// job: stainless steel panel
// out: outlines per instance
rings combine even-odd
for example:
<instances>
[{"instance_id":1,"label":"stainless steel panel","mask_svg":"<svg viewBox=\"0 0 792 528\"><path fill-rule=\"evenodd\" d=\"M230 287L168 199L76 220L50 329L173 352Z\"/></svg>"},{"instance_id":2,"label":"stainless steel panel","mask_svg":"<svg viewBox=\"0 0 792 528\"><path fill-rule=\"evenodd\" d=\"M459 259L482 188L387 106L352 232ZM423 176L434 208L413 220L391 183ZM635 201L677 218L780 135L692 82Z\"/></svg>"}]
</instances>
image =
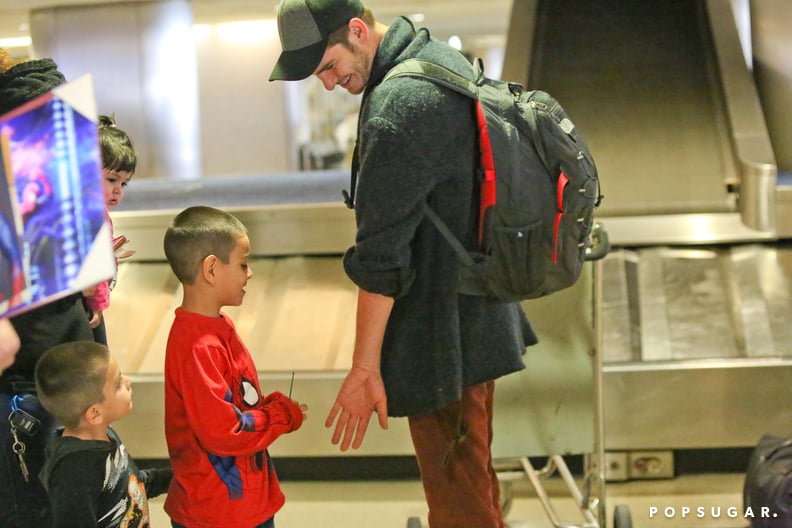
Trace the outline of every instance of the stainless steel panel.
<instances>
[{"instance_id":1,"label":"stainless steel panel","mask_svg":"<svg viewBox=\"0 0 792 528\"><path fill-rule=\"evenodd\" d=\"M788 359L742 360L707 360L653 364L609 365L605 367L605 416L606 446L608 450L752 447L763 433L787 434L792 420L792 362Z\"/></svg>"},{"instance_id":2,"label":"stainless steel panel","mask_svg":"<svg viewBox=\"0 0 792 528\"><path fill-rule=\"evenodd\" d=\"M535 39L536 21L536 16L539 0L513 0L509 21L502 73L502 78L527 85L530 59L533 55L533 47Z\"/></svg>"},{"instance_id":3,"label":"stainless steel panel","mask_svg":"<svg viewBox=\"0 0 792 528\"><path fill-rule=\"evenodd\" d=\"M723 114L723 103L714 74L711 37L703 4L689 1L657 2L598 0L582 4L573 0L548 0L539 2L536 43L530 65L529 86L544 89L555 95L568 111L590 144L600 171L605 199L600 211L601 217L681 213L715 213L735 210L733 199L726 190L725 182L737 177L733 157L728 155L729 134Z\"/></svg>"},{"instance_id":4,"label":"stainless steel panel","mask_svg":"<svg viewBox=\"0 0 792 528\"><path fill-rule=\"evenodd\" d=\"M262 256L285 255L340 254L353 244L355 232L354 213L342 204L341 189L349 187L349 173L345 171L318 171L182 181L164 180L143 180L135 182L134 192L128 193L121 205L112 211L115 231L129 237L131 247L137 251L130 261L153 260L165 261L161 243L166 229L173 217L184 208L195 205L207 205L225 209L237 216L249 230L252 254Z\"/></svg>"},{"instance_id":5,"label":"stainless steel panel","mask_svg":"<svg viewBox=\"0 0 792 528\"><path fill-rule=\"evenodd\" d=\"M682 361L709 358L781 358L792 359L792 329L787 321L792 309L792 249L782 246L749 244L734 246L710 246L702 248L651 248L613 251L604 261L604 284L607 292L603 299L604 357L606 362L624 364L636 362L650 364L654 361Z\"/></svg>"},{"instance_id":6,"label":"stainless steel panel","mask_svg":"<svg viewBox=\"0 0 792 528\"><path fill-rule=\"evenodd\" d=\"M628 362L640 360L641 354L641 339L639 333L641 329L639 317L641 312L637 305L640 301L637 285L638 277L637 261L638 257L637 253L627 250L610 253L602 264L602 294L601 298L603 354L607 353L607 360L615 362Z\"/></svg>"},{"instance_id":7,"label":"stainless steel panel","mask_svg":"<svg viewBox=\"0 0 792 528\"><path fill-rule=\"evenodd\" d=\"M226 208L246 225L251 242L251 254L260 256L289 255L335 254L342 253L354 243L355 228L354 214L341 204L308 204L300 206L275 206L260 208ZM179 211L178 209L139 213L123 212L112 214L116 232L126 235L130 241L128 247L137 251L129 261L164 260L162 244L163 237L169 223Z\"/></svg>"},{"instance_id":8,"label":"stainless steel panel","mask_svg":"<svg viewBox=\"0 0 792 528\"><path fill-rule=\"evenodd\" d=\"M792 47L792 32L790 28L792 21L792 4L785 0L751 0L750 5L754 74L760 95L779 169L787 173L792 173L792 129L792 62L789 51Z\"/></svg>"},{"instance_id":9,"label":"stainless steel panel","mask_svg":"<svg viewBox=\"0 0 792 528\"><path fill-rule=\"evenodd\" d=\"M670 324L666 315L668 311L668 298L666 298L660 259L652 258L653 252L649 250L643 253L639 263L638 284L640 303L636 306L640 309L641 355L642 360L665 359L671 356Z\"/></svg>"},{"instance_id":10,"label":"stainless steel panel","mask_svg":"<svg viewBox=\"0 0 792 528\"><path fill-rule=\"evenodd\" d=\"M350 170L317 171L274 173L232 176L220 178L206 178L188 181L158 180L143 180L134 182L134 191L125 195L125 199L114 211L144 212L148 211L179 210L192 205L200 204L223 208L246 208L269 206L290 206L310 204L342 204L342 190L350 186Z\"/></svg>"},{"instance_id":11,"label":"stainless steel panel","mask_svg":"<svg viewBox=\"0 0 792 528\"><path fill-rule=\"evenodd\" d=\"M739 37L728 2L654 2L599 0L582 4L573 0L515 0L504 71L533 88L541 88L554 94L568 111L590 144L599 168L605 199L598 215L611 232L615 244L666 244L754 240L775 236L775 164L756 91L740 50ZM690 229L689 218L705 216L712 221L710 229ZM631 228L630 223L651 216L654 222L643 229ZM520 30L536 34L530 46Z\"/></svg>"},{"instance_id":12,"label":"stainless steel panel","mask_svg":"<svg viewBox=\"0 0 792 528\"><path fill-rule=\"evenodd\" d=\"M728 244L752 241L775 240L776 233L752 230L745 225L739 213L667 214L611 217L599 219L607 228L612 244L618 246L627 247L652 245ZM792 219L792 200L790 200L790 212L783 213ZM792 229L791 222L788 229Z\"/></svg>"},{"instance_id":13,"label":"stainless steel panel","mask_svg":"<svg viewBox=\"0 0 792 528\"><path fill-rule=\"evenodd\" d=\"M792 186L788 182L778 186L776 190L777 230L778 238L783 239L792 238Z\"/></svg>"},{"instance_id":14,"label":"stainless steel panel","mask_svg":"<svg viewBox=\"0 0 792 528\"><path fill-rule=\"evenodd\" d=\"M603 331L605 428L607 449L672 449L751 446L764 431L785 434L792 412L792 393L788 390L792 379L792 329L788 321L792 308L792 249L783 245L710 246L701 248L649 248L613 251L604 261Z\"/></svg>"},{"instance_id":15,"label":"stainless steel panel","mask_svg":"<svg viewBox=\"0 0 792 528\"><path fill-rule=\"evenodd\" d=\"M744 224L758 231L772 232L776 231L775 191L777 180L776 160L753 76L746 65L732 9L732 3L718 0L708 0L707 6L718 69L730 134L730 143L734 151L738 168L739 201L738 205Z\"/></svg>"},{"instance_id":16,"label":"stainless steel panel","mask_svg":"<svg viewBox=\"0 0 792 528\"><path fill-rule=\"evenodd\" d=\"M593 314L593 263L587 263L580 280L573 287L544 298L523 302L523 307L540 340L538 345L528 348L524 358L526 370L499 379L497 387L494 425L493 454L497 457L511 457L574 453L590 453L594 452L596 403L595 394L595 342Z\"/></svg>"}]
</instances>

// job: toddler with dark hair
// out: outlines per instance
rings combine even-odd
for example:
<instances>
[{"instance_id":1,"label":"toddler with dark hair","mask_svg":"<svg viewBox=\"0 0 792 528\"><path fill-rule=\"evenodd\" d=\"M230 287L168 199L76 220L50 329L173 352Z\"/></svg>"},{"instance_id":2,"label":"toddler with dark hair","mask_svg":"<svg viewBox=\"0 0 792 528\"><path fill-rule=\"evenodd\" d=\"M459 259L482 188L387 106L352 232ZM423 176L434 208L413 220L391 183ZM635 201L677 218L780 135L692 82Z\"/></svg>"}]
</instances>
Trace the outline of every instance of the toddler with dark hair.
<instances>
[{"instance_id":1,"label":"toddler with dark hair","mask_svg":"<svg viewBox=\"0 0 792 528\"><path fill-rule=\"evenodd\" d=\"M125 131L117 127L114 116L99 115L98 136L102 160L102 182L104 194L106 221L113 236L113 245L116 256L116 266L118 259L130 256L135 252L123 249L127 241L125 236L115 234L109 210L122 202L124 193L136 170L137 158L132 141ZM104 319L101 313L109 307L111 291L115 278L99 284L85 293L85 303L89 313L90 322L96 341L105 345L108 344Z\"/></svg>"}]
</instances>

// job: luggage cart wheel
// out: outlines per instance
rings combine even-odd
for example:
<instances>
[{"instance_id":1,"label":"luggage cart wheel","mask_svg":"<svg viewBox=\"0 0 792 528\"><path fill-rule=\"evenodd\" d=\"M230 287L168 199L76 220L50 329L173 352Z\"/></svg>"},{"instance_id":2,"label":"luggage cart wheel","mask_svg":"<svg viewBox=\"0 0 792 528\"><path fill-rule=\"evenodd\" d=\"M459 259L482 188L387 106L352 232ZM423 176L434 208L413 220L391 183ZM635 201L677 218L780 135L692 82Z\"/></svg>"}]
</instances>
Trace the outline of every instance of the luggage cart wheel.
<instances>
[{"instance_id":1,"label":"luggage cart wheel","mask_svg":"<svg viewBox=\"0 0 792 528\"><path fill-rule=\"evenodd\" d=\"M613 528L632 528L632 521L631 516L628 505L616 505L614 512L614 519Z\"/></svg>"},{"instance_id":2,"label":"luggage cart wheel","mask_svg":"<svg viewBox=\"0 0 792 528\"><path fill-rule=\"evenodd\" d=\"M408 520L407 524L407 528L422 528L420 518L416 517L409 517Z\"/></svg>"}]
</instances>

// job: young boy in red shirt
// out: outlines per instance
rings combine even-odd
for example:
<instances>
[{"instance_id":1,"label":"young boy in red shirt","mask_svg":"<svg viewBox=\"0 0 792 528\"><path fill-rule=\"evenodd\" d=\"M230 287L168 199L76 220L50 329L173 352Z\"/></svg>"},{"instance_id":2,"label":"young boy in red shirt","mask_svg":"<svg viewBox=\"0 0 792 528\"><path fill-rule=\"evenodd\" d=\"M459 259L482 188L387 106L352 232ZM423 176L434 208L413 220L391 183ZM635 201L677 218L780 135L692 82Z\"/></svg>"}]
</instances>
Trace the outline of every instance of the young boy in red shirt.
<instances>
[{"instance_id":1,"label":"young boy in red shirt","mask_svg":"<svg viewBox=\"0 0 792 528\"><path fill-rule=\"evenodd\" d=\"M283 505L285 500L266 449L281 435L299 429L308 409L278 391L262 397L256 369L249 352L237 333L231 320L220 311L223 306L240 306L245 294L244 287L253 274L248 266L250 243L245 226L231 214L205 205L185 209L175 217L165 234L164 247L169 264L183 286L183 302L176 312L167 343L165 363L165 428L169 452L174 474L164 506L175 527L274 528L274 515Z\"/></svg>"}]
</instances>

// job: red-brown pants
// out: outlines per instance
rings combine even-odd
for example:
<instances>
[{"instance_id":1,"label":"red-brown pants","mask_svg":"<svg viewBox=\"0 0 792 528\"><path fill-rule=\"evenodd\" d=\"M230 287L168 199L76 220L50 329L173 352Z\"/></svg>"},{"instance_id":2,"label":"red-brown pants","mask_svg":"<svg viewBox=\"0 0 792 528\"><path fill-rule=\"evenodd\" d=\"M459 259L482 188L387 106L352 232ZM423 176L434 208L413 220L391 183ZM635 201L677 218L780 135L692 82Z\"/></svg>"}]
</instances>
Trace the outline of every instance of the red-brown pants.
<instances>
[{"instance_id":1,"label":"red-brown pants","mask_svg":"<svg viewBox=\"0 0 792 528\"><path fill-rule=\"evenodd\" d=\"M421 475L425 495L429 509L429 524L431 528L503 528L504 524L500 506L499 487L497 476L492 466L491 450L494 380L464 389L461 401L435 412L409 418L409 425Z\"/></svg>"}]
</instances>

